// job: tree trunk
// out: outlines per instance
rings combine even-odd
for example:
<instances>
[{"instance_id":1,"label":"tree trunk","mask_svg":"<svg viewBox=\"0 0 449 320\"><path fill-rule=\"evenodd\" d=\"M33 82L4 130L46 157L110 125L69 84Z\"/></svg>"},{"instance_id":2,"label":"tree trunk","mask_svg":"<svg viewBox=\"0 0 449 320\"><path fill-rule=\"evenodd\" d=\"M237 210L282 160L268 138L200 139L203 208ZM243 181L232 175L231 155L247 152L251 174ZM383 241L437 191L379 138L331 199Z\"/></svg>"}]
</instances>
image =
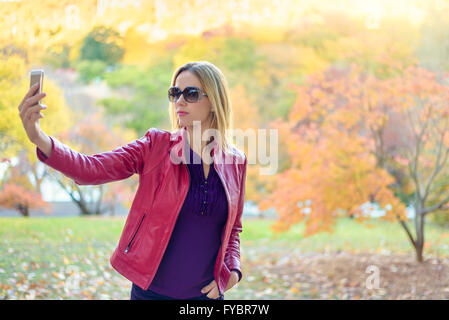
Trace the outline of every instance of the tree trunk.
<instances>
[{"instance_id":1,"label":"tree trunk","mask_svg":"<svg viewBox=\"0 0 449 320\"><path fill-rule=\"evenodd\" d=\"M91 213L87 207L86 203L84 202L86 201L78 201L76 202L79 207L81 211L81 214L84 215L90 215Z\"/></svg>"},{"instance_id":2,"label":"tree trunk","mask_svg":"<svg viewBox=\"0 0 449 320\"><path fill-rule=\"evenodd\" d=\"M417 213L416 211L415 222L416 232L417 238L415 250L416 252L416 257L418 262L422 262L424 261L423 256L424 242L425 244L424 235L424 221L425 215L420 212L422 211L418 211Z\"/></svg>"},{"instance_id":3,"label":"tree trunk","mask_svg":"<svg viewBox=\"0 0 449 320\"><path fill-rule=\"evenodd\" d=\"M417 238L415 240L413 237L405 221L401 220L397 217L399 221L399 222L405 231L412 245L415 250L416 258L418 262L423 262L424 234L424 215L420 214L421 213L416 213L415 216L415 226Z\"/></svg>"},{"instance_id":4,"label":"tree trunk","mask_svg":"<svg viewBox=\"0 0 449 320\"><path fill-rule=\"evenodd\" d=\"M423 249L424 248L420 247L416 249L416 257L418 262L422 263L423 261Z\"/></svg>"},{"instance_id":5,"label":"tree trunk","mask_svg":"<svg viewBox=\"0 0 449 320\"><path fill-rule=\"evenodd\" d=\"M27 217L28 219L29 215L29 207L25 205L19 204L18 203L17 208L22 215L23 217Z\"/></svg>"}]
</instances>

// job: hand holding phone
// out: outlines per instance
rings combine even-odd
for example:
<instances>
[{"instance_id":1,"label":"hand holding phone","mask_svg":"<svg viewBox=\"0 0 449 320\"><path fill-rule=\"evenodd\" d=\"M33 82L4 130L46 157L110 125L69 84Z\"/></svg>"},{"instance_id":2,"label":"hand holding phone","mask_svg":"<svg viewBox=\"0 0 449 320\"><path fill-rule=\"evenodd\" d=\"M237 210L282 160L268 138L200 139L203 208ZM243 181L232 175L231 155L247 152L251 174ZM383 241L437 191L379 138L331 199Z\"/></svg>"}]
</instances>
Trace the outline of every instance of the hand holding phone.
<instances>
[{"instance_id":1,"label":"hand holding phone","mask_svg":"<svg viewBox=\"0 0 449 320\"><path fill-rule=\"evenodd\" d=\"M34 143L40 138L40 134L41 132L39 124L39 119L45 116L40 112L48 107L41 104L41 100L46 94L42 90L44 71L40 69L41 70L32 70L30 74L30 88L20 104L18 108L20 112L20 116L25 130L30 141Z\"/></svg>"}]
</instances>

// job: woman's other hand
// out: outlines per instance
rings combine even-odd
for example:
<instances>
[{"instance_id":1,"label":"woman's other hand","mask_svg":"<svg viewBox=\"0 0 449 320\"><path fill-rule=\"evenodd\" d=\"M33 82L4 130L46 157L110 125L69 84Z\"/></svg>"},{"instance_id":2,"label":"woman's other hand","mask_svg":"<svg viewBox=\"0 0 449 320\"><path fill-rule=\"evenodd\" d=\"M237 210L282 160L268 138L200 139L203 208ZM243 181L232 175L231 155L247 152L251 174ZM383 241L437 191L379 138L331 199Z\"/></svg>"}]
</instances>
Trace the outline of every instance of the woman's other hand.
<instances>
[{"instance_id":1,"label":"woman's other hand","mask_svg":"<svg viewBox=\"0 0 449 320\"><path fill-rule=\"evenodd\" d=\"M214 280L206 286L202 288L201 292L204 293L208 292L207 298L216 299L219 297L219 291L218 286L215 280ZM231 271L229 280L225 289L225 292L230 289L237 284L239 280L239 276L237 272L233 271Z\"/></svg>"}]
</instances>

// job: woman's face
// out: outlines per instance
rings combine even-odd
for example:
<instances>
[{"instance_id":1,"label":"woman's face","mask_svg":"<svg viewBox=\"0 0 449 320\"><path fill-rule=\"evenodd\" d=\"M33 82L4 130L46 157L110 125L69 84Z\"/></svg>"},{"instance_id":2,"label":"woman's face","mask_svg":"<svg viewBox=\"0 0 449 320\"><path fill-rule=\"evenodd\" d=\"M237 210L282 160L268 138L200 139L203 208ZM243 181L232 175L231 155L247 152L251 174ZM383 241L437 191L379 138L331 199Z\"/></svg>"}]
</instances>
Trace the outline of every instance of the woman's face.
<instances>
[{"instance_id":1,"label":"woman's face","mask_svg":"<svg viewBox=\"0 0 449 320\"><path fill-rule=\"evenodd\" d=\"M185 101L184 96L182 94L174 104L176 113L177 113L178 122L181 127L185 126L189 129L191 129L193 125L193 121L201 121L201 131L210 128L210 124L212 119L212 106L208 97L203 95L199 102L192 103ZM198 78L190 71L187 70L180 73L176 79L175 84L181 91L190 86L197 87L204 91ZM179 114L179 111L186 112L186 114Z\"/></svg>"}]
</instances>

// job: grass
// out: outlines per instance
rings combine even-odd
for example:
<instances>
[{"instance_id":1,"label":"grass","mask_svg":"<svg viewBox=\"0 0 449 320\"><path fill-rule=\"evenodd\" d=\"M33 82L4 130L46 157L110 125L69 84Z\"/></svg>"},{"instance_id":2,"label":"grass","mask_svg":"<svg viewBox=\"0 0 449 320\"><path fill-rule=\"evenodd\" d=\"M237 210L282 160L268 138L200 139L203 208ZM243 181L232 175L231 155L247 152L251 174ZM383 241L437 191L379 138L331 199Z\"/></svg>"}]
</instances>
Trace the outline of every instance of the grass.
<instances>
[{"instance_id":1,"label":"grass","mask_svg":"<svg viewBox=\"0 0 449 320\"><path fill-rule=\"evenodd\" d=\"M376 219L369 221L370 227L366 226L348 218L342 218L337 221L334 233L320 233L307 237L303 237L304 223L293 226L288 232L276 235L270 232L269 226L274 223L274 220L255 219L251 220L248 219L242 222L243 230L241 237L242 242L268 244L272 247L290 249L294 248L304 252L310 252L335 251L339 250L343 251L360 252L378 252L382 250L386 250L399 253L410 253L414 254L414 250L403 229L397 222L388 222ZM438 254L441 256L449 256L449 228L428 223L425 227L425 238L426 246L425 253ZM413 221L409 221L407 224L413 233Z\"/></svg>"},{"instance_id":2,"label":"grass","mask_svg":"<svg viewBox=\"0 0 449 320\"><path fill-rule=\"evenodd\" d=\"M24 298L30 288L36 288L37 298L46 299L72 298L105 299L125 299L129 296L130 282L114 271L109 263L109 258L118 243L125 221L124 217L85 217L55 218L0 218L0 298ZM282 255L292 251L311 252L338 251L382 253L386 251L397 253L407 253L414 255L414 251L401 226L397 223L390 223L377 220L369 221L374 227L368 228L350 219L339 219L334 234L322 233L303 238L304 224L294 225L289 232L277 235L271 233L270 226L275 220L261 219L244 219L242 223L241 244L243 256L255 253L259 256L265 252L274 252ZM427 223L425 231L426 245L424 256L435 255L442 257L449 256L449 229ZM64 280L71 275L68 267L76 265L84 276L81 285L84 289L76 294L64 292ZM109 278L104 278L105 273Z\"/></svg>"},{"instance_id":3,"label":"grass","mask_svg":"<svg viewBox=\"0 0 449 320\"><path fill-rule=\"evenodd\" d=\"M270 225L275 221L268 219L246 219L242 220L243 230L241 237L242 245L246 242L269 242L275 247L292 247L307 251L340 250L362 250L372 251L380 248L397 252L413 252L413 248L401 226L397 223L392 223L374 219L369 222L373 227L367 227L350 219L344 218L338 220L334 234L324 232L308 237L303 237L304 223L292 227L288 232L276 235L270 231ZM71 217L69 218L0 218L0 239L5 243L9 243L15 246L26 245L34 243L58 243L65 246L114 244L118 241L125 222L124 218L96 217ZM440 254L449 255L449 228L428 223L425 228L425 239L428 244L427 252L435 252L439 250ZM408 226L413 230L412 221L408 221Z\"/></svg>"},{"instance_id":4,"label":"grass","mask_svg":"<svg viewBox=\"0 0 449 320\"><path fill-rule=\"evenodd\" d=\"M4 239L8 239L12 241L29 241L35 239L46 241L54 241L58 242L67 237L73 238L74 242L87 240L94 241L117 241L125 222L124 218L96 217L78 217L46 218L0 218L0 236Z\"/></svg>"}]
</instances>

